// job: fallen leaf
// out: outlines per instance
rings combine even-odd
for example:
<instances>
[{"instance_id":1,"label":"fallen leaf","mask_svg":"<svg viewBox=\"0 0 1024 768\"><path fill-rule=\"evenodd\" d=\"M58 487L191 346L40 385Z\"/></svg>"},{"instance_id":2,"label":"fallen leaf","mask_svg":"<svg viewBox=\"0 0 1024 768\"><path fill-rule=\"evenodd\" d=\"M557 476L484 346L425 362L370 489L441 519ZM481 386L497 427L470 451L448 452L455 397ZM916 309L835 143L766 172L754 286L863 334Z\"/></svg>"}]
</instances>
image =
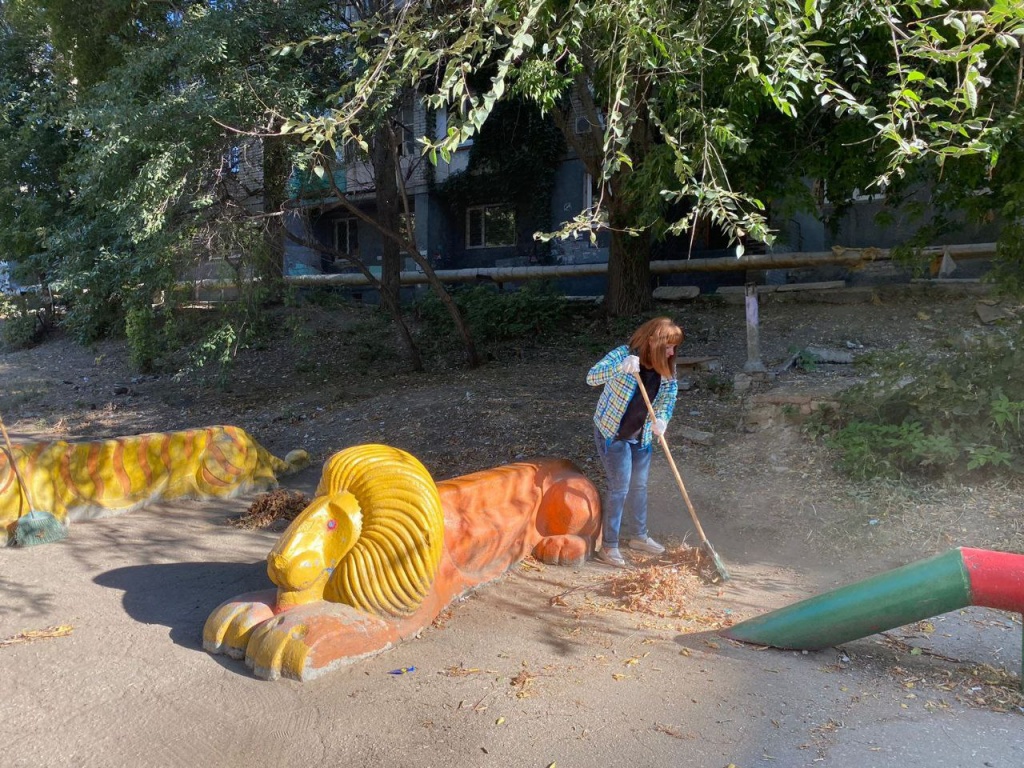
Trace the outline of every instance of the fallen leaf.
<instances>
[{"instance_id":1,"label":"fallen leaf","mask_svg":"<svg viewBox=\"0 0 1024 768\"><path fill-rule=\"evenodd\" d=\"M71 634L73 630L72 625L58 625L39 630L27 630L9 638L0 641L0 647L5 647L16 644L30 642L42 639L67 636Z\"/></svg>"}]
</instances>

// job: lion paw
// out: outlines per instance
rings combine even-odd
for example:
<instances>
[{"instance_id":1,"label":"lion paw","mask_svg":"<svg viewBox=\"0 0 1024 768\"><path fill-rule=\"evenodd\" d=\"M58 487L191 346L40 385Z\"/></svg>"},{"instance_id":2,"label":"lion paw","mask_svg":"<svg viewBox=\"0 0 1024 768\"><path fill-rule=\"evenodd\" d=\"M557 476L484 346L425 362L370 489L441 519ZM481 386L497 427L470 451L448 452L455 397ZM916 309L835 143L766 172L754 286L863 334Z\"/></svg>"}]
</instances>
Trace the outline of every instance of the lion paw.
<instances>
[{"instance_id":1,"label":"lion paw","mask_svg":"<svg viewBox=\"0 0 1024 768\"><path fill-rule=\"evenodd\" d=\"M222 653L234 658L244 658L253 629L274 616L273 606L276 600L276 590L267 590L238 596L218 606L208 617L203 630L203 649L211 653Z\"/></svg>"},{"instance_id":2,"label":"lion paw","mask_svg":"<svg viewBox=\"0 0 1024 768\"><path fill-rule=\"evenodd\" d=\"M587 557L589 548L587 539L581 536L569 534L546 536L535 547L533 551L534 557L544 563L550 565L573 566L583 565Z\"/></svg>"},{"instance_id":3,"label":"lion paw","mask_svg":"<svg viewBox=\"0 0 1024 768\"><path fill-rule=\"evenodd\" d=\"M395 623L365 613L347 605L327 602L317 602L298 606L278 615L254 628L249 638L245 660L256 676L268 680L284 677L301 681L312 679L329 670L381 652L400 639Z\"/></svg>"}]
</instances>

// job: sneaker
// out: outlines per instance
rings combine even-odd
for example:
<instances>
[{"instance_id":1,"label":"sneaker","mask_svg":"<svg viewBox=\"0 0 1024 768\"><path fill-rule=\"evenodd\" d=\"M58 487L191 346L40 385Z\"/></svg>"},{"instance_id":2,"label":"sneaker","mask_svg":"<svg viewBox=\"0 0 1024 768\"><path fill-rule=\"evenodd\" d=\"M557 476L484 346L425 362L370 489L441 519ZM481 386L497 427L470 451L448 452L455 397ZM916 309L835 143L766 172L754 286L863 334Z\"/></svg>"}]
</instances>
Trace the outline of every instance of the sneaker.
<instances>
[{"instance_id":1,"label":"sneaker","mask_svg":"<svg viewBox=\"0 0 1024 768\"><path fill-rule=\"evenodd\" d=\"M626 563L617 547L603 548L595 554L595 559L606 564L618 567L625 567Z\"/></svg>"},{"instance_id":2,"label":"sneaker","mask_svg":"<svg viewBox=\"0 0 1024 768\"><path fill-rule=\"evenodd\" d=\"M661 554L665 552L665 547L648 536L643 538L634 538L630 540L629 547L632 549L652 554Z\"/></svg>"}]
</instances>

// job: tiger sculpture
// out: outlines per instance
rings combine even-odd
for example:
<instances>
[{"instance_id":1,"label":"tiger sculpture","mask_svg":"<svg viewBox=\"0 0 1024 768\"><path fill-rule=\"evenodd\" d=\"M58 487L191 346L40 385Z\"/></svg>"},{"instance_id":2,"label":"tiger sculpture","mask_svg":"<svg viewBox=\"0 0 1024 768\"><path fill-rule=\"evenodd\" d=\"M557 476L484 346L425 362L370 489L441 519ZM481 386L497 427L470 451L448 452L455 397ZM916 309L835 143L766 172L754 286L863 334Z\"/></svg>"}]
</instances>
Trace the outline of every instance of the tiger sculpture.
<instances>
[{"instance_id":1,"label":"tiger sculpture","mask_svg":"<svg viewBox=\"0 0 1024 768\"><path fill-rule=\"evenodd\" d=\"M64 523L125 512L158 499L229 497L251 490L263 490L277 485L277 475L296 471L308 464L309 456L303 449L290 452L283 461L271 454L244 430L234 426L215 426L167 433L155 433L84 442L51 441L14 443L12 452L22 479L28 486L28 495L19 481L6 450L0 450L0 524L11 544L18 519L32 510L48 512Z\"/></svg>"},{"instance_id":2,"label":"tiger sculpture","mask_svg":"<svg viewBox=\"0 0 1024 768\"><path fill-rule=\"evenodd\" d=\"M519 462L436 483L418 460L402 450L382 445L362 445L343 450L328 460L313 500L288 527L267 557L268 576L275 587L235 597L216 608L204 623L203 646L209 652L243 658L259 678L309 680L339 666L380 652L425 629L452 600L474 587L497 578L529 554L547 564L580 565L594 549L600 537L600 497L594 485L569 461L552 459Z\"/></svg>"}]
</instances>

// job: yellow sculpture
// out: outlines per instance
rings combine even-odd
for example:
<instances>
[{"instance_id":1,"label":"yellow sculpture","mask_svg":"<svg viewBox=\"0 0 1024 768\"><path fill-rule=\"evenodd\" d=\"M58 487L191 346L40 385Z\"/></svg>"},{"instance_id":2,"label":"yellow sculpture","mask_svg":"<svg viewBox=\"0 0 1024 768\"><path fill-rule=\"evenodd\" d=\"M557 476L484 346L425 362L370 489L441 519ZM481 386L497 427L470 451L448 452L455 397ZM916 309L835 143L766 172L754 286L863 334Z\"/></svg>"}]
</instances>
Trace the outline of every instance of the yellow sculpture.
<instances>
[{"instance_id":1,"label":"yellow sculpture","mask_svg":"<svg viewBox=\"0 0 1024 768\"><path fill-rule=\"evenodd\" d=\"M377 653L424 629L451 600L471 588L495 578L531 552L546 564L581 564L593 550L600 531L600 500L594 485L567 460L545 460L516 463L435 484L422 464L407 452L379 444L348 448L329 459L313 501L290 525L268 556L268 573L276 588L229 599L210 615L204 629L204 649L245 659L257 675L271 680L281 675L305 681L335 667Z\"/></svg>"},{"instance_id":2,"label":"yellow sculpture","mask_svg":"<svg viewBox=\"0 0 1024 768\"><path fill-rule=\"evenodd\" d=\"M156 499L228 497L254 489L265 489L276 485L276 476L303 468L310 459L304 450L291 451L283 462L261 446L243 429L232 426L215 426L206 428L167 433L156 433L87 442L52 441L13 444L14 459L28 489L22 488L5 450L0 452L0 525L10 539L19 518L32 510L50 512L62 522L97 517L136 508Z\"/></svg>"}]
</instances>

